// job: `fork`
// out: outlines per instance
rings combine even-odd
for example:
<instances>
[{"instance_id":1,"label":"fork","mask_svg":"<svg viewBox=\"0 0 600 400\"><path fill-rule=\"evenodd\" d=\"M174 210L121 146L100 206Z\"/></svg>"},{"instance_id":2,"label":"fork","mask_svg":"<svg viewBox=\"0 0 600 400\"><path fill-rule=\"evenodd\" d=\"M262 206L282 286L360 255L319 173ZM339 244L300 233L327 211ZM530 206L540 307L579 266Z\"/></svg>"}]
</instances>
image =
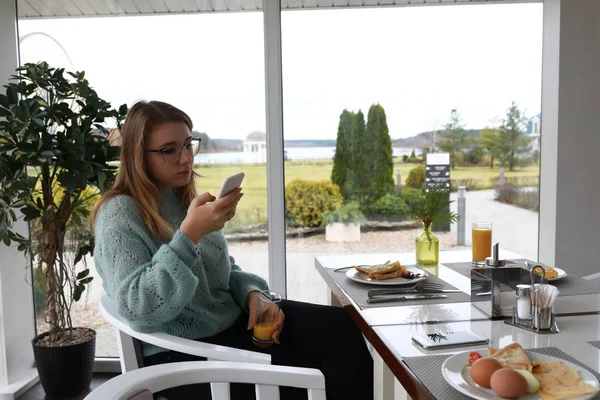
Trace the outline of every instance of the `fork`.
<instances>
[{"instance_id":1,"label":"fork","mask_svg":"<svg viewBox=\"0 0 600 400\"><path fill-rule=\"evenodd\" d=\"M342 267L334 269L334 272L339 272L346 269L354 268L356 266L344 266L346 267ZM389 264L390 262L390 260L387 260L383 265Z\"/></svg>"},{"instance_id":2,"label":"fork","mask_svg":"<svg viewBox=\"0 0 600 400\"><path fill-rule=\"evenodd\" d=\"M425 282L419 282L413 285L408 286L399 288L381 289L372 289L367 292L369 298L370 297L393 294L412 293L423 291L434 291L443 289L444 285L440 283L423 281Z\"/></svg>"}]
</instances>

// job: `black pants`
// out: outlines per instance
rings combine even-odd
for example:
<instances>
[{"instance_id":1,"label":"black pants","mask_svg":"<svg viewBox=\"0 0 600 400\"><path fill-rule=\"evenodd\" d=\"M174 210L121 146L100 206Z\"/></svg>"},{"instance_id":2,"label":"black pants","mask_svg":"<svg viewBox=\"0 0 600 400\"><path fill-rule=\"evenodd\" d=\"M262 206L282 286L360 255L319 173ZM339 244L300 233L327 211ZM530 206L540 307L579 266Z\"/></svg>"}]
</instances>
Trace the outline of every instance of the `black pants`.
<instances>
[{"instance_id":1,"label":"black pants","mask_svg":"<svg viewBox=\"0 0 600 400\"><path fill-rule=\"evenodd\" d=\"M279 345L275 344L266 350L253 346L251 339L252 332L247 330L248 317L245 313L231 328L212 337L199 340L204 342L271 354L273 365L318 368L325 375L327 400L345 399L373 400L373 362L361 333L344 309L340 308L283 300L280 306L286 317ZM209 384L197 384L170 389L160 393L170 400L211 399ZM202 358L176 352L170 351L143 358L146 366L172 362L202 360ZM231 384L231 395L233 400L244 400L255 399L254 385L242 384ZM286 387L281 387L280 392L281 400L307 400L306 390Z\"/></svg>"}]
</instances>

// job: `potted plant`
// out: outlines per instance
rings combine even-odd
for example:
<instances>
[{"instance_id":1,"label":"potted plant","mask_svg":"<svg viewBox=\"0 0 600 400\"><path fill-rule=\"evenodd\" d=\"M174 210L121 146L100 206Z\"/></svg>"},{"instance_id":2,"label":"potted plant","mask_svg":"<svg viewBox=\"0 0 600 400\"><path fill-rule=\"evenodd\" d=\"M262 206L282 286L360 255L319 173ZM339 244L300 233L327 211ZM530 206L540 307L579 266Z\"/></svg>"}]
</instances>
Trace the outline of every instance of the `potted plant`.
<instances>
[{"instance_id":1,"label":"potted plant","mask_svg":"<svg viewBox=\"0 0 600 400\"><path fill-rule=\"evenodd\" d=\"M437 265L439 261L439 240L435 234L431 231L432 225L438 224L439 225L449 224L458 221L459 217L456 213L448 211L448 207L453 201L449 200L449 189L436 186L429 189L426 194L412 199L409 209L411 217L422 224L424 230L416 237L416 259L418 264L423 265Z\"/></svg>"},{"instance_id":2,"label":"potted plant","mask_svg":"<svg viewBox=\"0 0 600 400\"><path fill-rule=\"evenodd\" d=\"M127 110L126 104L115 110L92 89L83 72L65 73L64 69L53 68L44 62L20 66L11 78L12 82L5 85L6 94L0 94L0 238L7 246L15 245L29 257L43 276L46 302L45 319L50 329L32 339L35 361L43 388L49 397L64 398L76 396L87 390L92 376L95 351L95 331L84 327L73 327L70 313L72 301L77 301L92 279L87 268L77 272L74 266L93 250L93 239L89 232L74 228L83 226L89 211L89 201L113 183L117 168L108 164L118 158L118 148L110 145L105 124L111 118L119 129ZM21 236L13 227L17 217L14 209L19 209L30 226L30 237Z\"/></svg>"},{"instance_id":3,"label":"potted plant","mask_svg":"<svg viewBox=\"0 0 600 400\"><path fill-rule=\"evenodd\" d=\"M365 216L361 211L358 202L351 202L332 211L327 211L322 214L322 224L326 229L326 240L334 242L347 242L360 241L360 223L365 221Z\"/></svg>"}]
</instances>

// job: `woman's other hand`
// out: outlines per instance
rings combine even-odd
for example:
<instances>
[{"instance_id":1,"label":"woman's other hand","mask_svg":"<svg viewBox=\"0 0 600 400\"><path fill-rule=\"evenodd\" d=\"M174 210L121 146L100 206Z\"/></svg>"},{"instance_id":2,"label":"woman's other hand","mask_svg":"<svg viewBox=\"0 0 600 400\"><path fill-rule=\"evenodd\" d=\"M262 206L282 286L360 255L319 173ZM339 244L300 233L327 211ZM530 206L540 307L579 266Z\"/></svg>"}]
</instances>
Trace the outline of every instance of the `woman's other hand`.
<instances>
[{"instance_id":1,"label":"woman's other hand","mask_svg":"<svg viewBox=\"0 0 600 400\"><path fill-rule=\"evenodd\" d=\"M249 311L248 330L253 329L257 318L257 309L258 303L257 298L260 292L256 291L252 291L248 296L247 300L247 304ZM281 309L276 305L274 303L273 307L276 307L278 311L274 325L274 331L272 335L272 338L278 345L281 332L282 331L285 319L285 315Z\"/></svg>"},{"instance_id":2,"label":"woman's other hand","mask_svg":"<svg viewBox=\"0 0 600 400\"><path fill-rule=\"evenodd\" d=\"M217 200L210 193L206 192L194 198L188 208L186 217L180 227L181 231L187 235L195 244L206 234L222 229L226 223L235 215L237 205L243 194L240 187L233 190L225 196Z\"/></svg>"}]
</instances>

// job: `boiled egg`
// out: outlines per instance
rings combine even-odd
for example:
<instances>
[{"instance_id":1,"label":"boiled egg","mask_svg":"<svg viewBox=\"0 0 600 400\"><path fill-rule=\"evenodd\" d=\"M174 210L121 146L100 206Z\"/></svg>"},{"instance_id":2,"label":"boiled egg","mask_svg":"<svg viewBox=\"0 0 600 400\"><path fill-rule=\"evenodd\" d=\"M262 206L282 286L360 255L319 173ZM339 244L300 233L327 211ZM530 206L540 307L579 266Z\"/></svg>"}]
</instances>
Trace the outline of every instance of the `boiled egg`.
<instances>
[{"instance_id":1,"label":"boiled egg","mask_svg":"<svg viewBox=\"0 0 600 400\"><path fill-rule=\"evenodd\" d=\"M507 368L503 368L494 372L491 377L490 382L492 390L500 397L511 399L515 399L526 393L528 388L527 381L524 376L514 370Z\"/></svg>"},{"instance_id":2,"label":"boiled egg","mask_svg":"<svg viewBox=\"0 0 600 400\"><path fill-rule=\"evenodd\" d=\"M492 358L481 358L476 360L471 367L470 374L473 381L479 385L487 388L491 388L490 382L492 374L498 370L502 368L501 364L496 360Z\"/></svg>"}]
</instances>

